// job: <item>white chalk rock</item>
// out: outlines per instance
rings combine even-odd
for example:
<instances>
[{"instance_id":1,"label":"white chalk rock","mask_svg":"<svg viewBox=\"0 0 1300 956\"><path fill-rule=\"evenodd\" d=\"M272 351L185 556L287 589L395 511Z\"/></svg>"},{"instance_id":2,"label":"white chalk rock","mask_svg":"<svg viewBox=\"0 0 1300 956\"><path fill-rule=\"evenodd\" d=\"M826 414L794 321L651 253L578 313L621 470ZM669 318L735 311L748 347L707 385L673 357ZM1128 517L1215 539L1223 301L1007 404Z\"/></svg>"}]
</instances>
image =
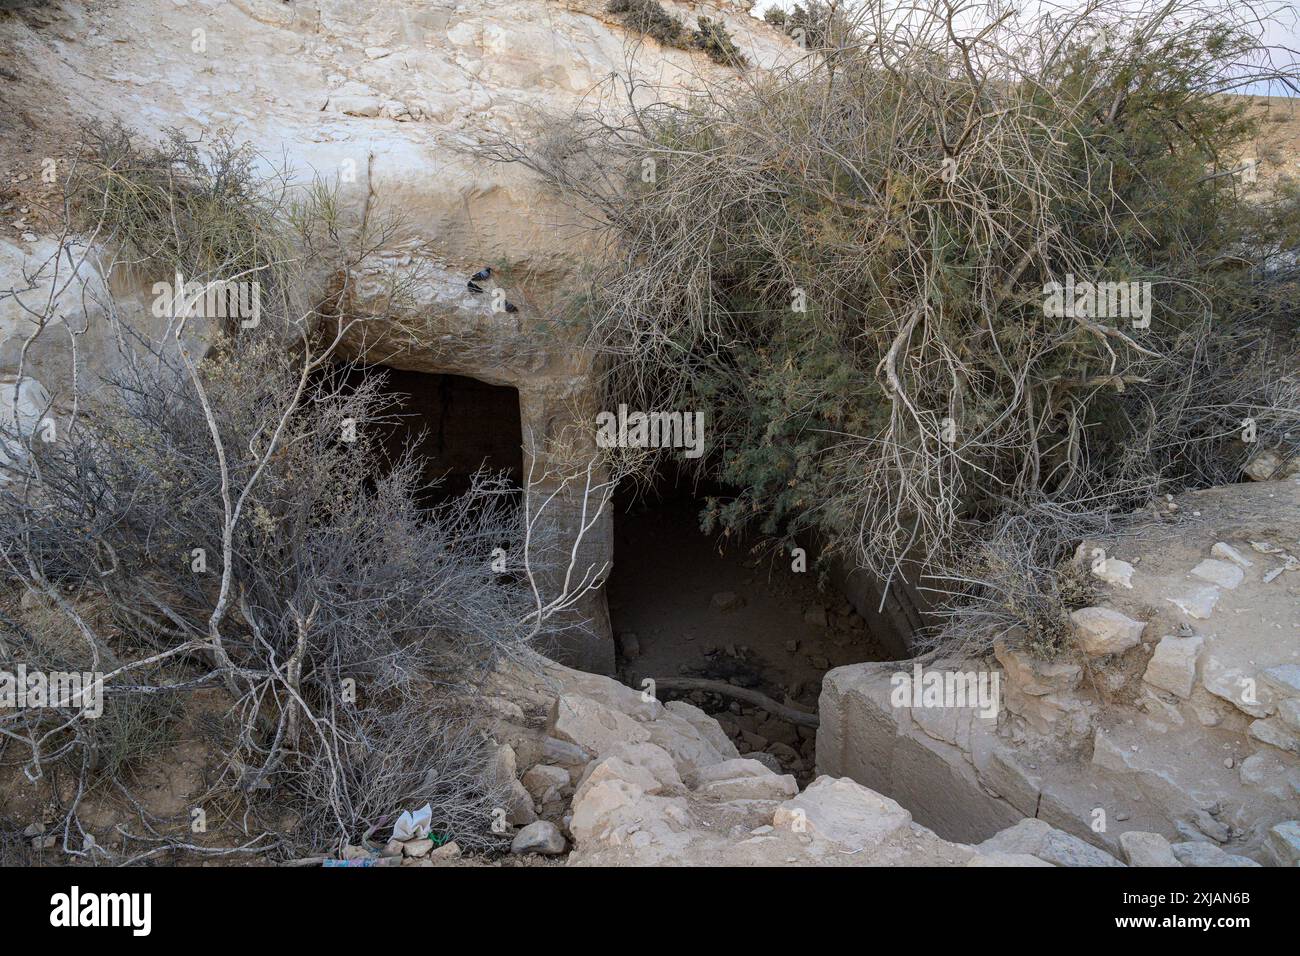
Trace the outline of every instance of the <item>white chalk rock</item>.
<instances>
[{"instance_id":1,"label":"white chalk rock","mask_svg":"<svg viewBox=\"0 0 1300 956\"><path fill-rule=\"evenodd\" d=\"M1239 567L1231 563L1214 559L1205 559L1192 569L1191 574L1217 586L1228 589L1234 589L1244 580L1244 571Z\"/></svg>"},{"instance_id":2,"label":"white chalk rock","mask_svg":"<svg viewBox=\"0 0 1300 956\"><path fill-rule=\"evenodd\" d=\"M1197 660L1204 642L1200 636L1182 638L1165 635L1158 644L1144 674L1144 680L1153 686L1171 692L1184 699L1191 697L1195 681Z\"/></svg>"},{"instance_id":3,"label":"white chalk rock","mask_svg":"<svg viewBox=\"0 0 1300 956\"><path fill-rule=\"evenodd\" d=\"M1092 656L1119 654L1137 645L1146 626L1144 622L1138 622L1115 610L1103 607L1090 607L1073 611L1070 616L1084 651Z\"/></svg>"},{"instance_id":4,"label":"white chalk rock","mask_svg":"<svg viewBox=\"0 0 1300 956\"><path fill-rule=\"evenodd\" d=\"M1128 589L1132 589L1132 577L1134 569L1130 563L1112 558L1108 558L1091 566L1091 573L1096 577L1109 584L1121 586Z\"/></svg>"},{"instance_id":5,"label":"white chalk rock","mask_svg":"<svg viewBox=\"0 0 1300 956\"><path fill-rule=\"evenodd\" d=\"M1165 598L1168 602L1173 604L1190 617L1197 619L1208 619L1217 603L1221 593L1220 588L1213 586L1205 586L1177 598Z\"/></svg>"}]
</instances>

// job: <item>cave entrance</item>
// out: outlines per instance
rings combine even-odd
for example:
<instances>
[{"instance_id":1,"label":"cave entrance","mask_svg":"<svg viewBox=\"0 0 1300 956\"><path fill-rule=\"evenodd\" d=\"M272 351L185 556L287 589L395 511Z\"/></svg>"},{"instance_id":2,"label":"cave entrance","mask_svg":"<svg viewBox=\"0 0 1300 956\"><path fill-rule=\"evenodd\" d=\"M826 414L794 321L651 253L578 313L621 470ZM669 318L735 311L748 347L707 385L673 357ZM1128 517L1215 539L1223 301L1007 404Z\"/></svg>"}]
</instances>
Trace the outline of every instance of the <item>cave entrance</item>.
<instances>
[{"instance_id":1,"label":"cave entrance","mask_svg":"<svg viewBox=\"0 0 1300 956\"><path fill-rule=\"evenodd\" d=\"M757 550L737 537L700 531L700 516L710 496L727 502L736 490L717 485L696 485L681 475L663 475L643 494L621 493L614 502L614 563L607 589L620 677L635 688L647 677L656 680L659 699L684 698L716 717L743 754L767 753L800 780L813 774L815 732L773 715L771 711L725 694L702 690L677 690L665 686L677 678L709 680L756 691L782 705L810 714L816 711L823 674L832 667L864 661L896 660L905 655L890 621L868 609L865 617L846 595L862 597L860 583L833 574L825 587L819 587L810 547L805 571L797 571L791 554Z\"/></svg>"},{"instance_id":2,"label":"cave entrance","mask_svg":"<svg viewBox=\"0 0 1300 956\"><path fill-rule=\"evenodd\" d=\"M388 414L388 420L379 424L386 455L393 462L409 443L425 461L424 480L426 487L419 503L429 508L469 490L473 474L480 469L506 473L517 488L522 489L524 470L519 392L513 387L492 384L461 375L405 370L382 366L357 366L346 371L347 382L355 386L375 375L384 375L383 391L392 395L398 403Z\"/></svg>"}]
</instances>

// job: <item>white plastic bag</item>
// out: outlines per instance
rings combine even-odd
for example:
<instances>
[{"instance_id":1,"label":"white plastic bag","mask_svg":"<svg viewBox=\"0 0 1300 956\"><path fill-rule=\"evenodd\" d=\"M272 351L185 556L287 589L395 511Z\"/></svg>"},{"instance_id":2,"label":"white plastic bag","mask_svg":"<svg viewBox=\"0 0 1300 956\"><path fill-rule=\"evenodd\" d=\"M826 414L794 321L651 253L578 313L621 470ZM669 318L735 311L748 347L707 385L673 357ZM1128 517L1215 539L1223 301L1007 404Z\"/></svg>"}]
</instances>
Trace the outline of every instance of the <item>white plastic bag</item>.
<instances>
[{"instance_id":1,"label":"white plastic bag","mask_svg":"<svg viewBox=\"0 0 1300 956\"><path fill-rule=\"evenodd\" d=\"M403 811L394 825L393 829L392 838L403 842L413 839L423 839L428 837L431 824L432 810L431 805L427 804L413 813L409 811Z\"/></svg>"}]
</instances>

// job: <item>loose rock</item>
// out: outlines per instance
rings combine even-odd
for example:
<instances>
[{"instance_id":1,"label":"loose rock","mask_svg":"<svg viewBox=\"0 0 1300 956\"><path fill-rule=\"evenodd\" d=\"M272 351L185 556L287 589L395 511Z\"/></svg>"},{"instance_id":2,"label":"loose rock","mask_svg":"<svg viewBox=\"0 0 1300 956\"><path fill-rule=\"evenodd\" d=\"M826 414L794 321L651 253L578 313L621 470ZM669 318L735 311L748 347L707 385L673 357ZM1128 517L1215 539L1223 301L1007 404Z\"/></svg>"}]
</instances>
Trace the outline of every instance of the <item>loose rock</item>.
<instances>
[{"instance_id":1,"label":"loose rock","mask_svg":"<svg viewBox=\"0 0 1300 956\"><path fill-rule=\"evenodd\" d=\"M564 852L567 847L567 841L556 825L546 820L539 820L518 831L511 844L511 853L519 855L532 853L543 855L556 855Z\"/></svg>"}]
</instances>

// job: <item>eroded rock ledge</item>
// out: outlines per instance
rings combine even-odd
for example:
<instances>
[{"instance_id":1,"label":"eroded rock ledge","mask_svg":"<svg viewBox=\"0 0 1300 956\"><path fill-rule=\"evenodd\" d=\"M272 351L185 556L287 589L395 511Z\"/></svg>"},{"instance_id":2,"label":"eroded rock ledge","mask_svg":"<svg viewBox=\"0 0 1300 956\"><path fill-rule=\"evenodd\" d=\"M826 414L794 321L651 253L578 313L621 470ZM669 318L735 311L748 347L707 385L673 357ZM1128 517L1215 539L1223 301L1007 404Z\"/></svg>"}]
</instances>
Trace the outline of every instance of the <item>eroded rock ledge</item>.
<instances>
[{"instance_id":1,"label":"eroded rock ledge","mask_svg":"<svg viewBox=\"0 0 1300 956\"><path fill-rule=\"evenodd\" d=\"M608 678L575 671L540 660L536 670L511 666L494 675L489 686L497 716L492 731L502 748L499 763L515 769L510 821L521 828L515 839L515 852L568 853L567 865L675 865L968 866L1121 865L1114 857L1040 821L1027 821L976 847L948 841L913 820L911 813L895 801L848 778L821 775L800 793L792 776L778 774L757 759L741 758L716 721L687 702L662 703Z\"/></svg>"},{"instance_id":2,"label":"eroded rock ledge","mask_svg":"<svg viewBox=\"0 0 1300 956\"><path fill-rule=\"evenodd\" d=\"M1057 828L1110 853L1141 860L1173 859L1188 866L1247 862L1294 865L1300 857L1300 735L1300 479L1214 488L1161 503L1135 534L1112 541L1083 542L1081 556L1094 566L1101 592L1097 607L1074 613L1077 650L1047 662L1000 641L991 660L931 666L999 671L1003 687L1001 715L984 720L974 710L891 706L891 676L900 664L865 663L833 669L824 680L817 747L818 772L850 777L900 801L923 823L949 839L998 843L995 832L1026 817Z\"/></svg>"}]
</instances>

